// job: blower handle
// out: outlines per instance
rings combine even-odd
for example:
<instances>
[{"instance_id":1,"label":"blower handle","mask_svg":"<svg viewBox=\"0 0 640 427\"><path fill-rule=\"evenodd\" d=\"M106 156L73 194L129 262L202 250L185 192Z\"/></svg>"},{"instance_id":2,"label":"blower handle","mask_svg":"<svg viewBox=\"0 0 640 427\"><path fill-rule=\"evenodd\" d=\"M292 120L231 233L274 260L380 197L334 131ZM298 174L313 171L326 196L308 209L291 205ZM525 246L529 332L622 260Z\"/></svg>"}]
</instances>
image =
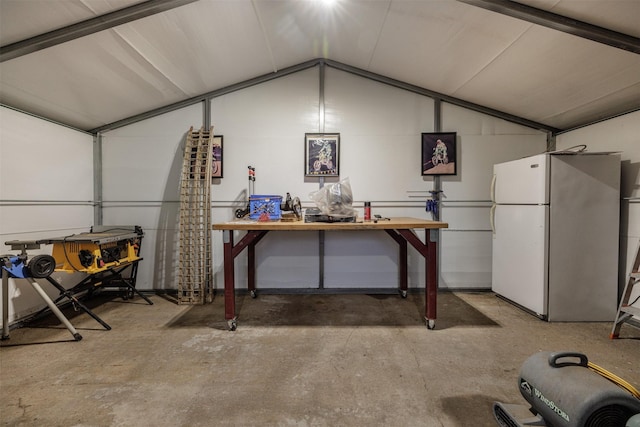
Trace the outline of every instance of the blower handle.
<instances>
[{"instance_id":1,"label":"blower handle","mask_svg":"<svg viewBox=\"0 0 640 427\"><path fill-rule=\"evenodd\" d=\"M579 366L588 367L588 360L587 356L581 353L573 352L557 352L549 355L548 362L551 367L557 368L567 366ZM558 362L558 359L562 359L565 358L578 358L580 361L572 361Z\"/></svg>"}]
</instances>

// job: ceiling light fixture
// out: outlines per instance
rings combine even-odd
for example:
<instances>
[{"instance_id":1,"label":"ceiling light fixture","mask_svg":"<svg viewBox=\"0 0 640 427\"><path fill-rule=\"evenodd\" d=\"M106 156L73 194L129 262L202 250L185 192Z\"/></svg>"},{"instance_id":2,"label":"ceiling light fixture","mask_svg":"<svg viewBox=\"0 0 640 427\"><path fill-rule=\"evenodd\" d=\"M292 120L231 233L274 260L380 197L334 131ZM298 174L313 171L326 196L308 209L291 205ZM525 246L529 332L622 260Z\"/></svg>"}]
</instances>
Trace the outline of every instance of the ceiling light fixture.
<instances>
[{"instance_id":1,"label":"ceiling light fixture","mask_svg":"<svg viewBox=\"0 0 640 427\"><path fill-rule=\"evenodd\" d=\"M339 0L319 0L325 7L330 8L334 6L337 2Z\"/></svg>"}]
</instances>

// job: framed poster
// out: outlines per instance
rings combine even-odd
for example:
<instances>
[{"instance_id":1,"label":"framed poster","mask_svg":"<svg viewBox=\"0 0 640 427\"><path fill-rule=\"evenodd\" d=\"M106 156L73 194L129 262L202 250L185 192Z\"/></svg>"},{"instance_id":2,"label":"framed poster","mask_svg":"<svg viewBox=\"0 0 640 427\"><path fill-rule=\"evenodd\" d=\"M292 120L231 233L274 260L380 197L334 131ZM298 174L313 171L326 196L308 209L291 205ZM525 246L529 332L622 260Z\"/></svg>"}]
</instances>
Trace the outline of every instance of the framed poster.
<instances>
[{"instance_id":1,"label":"framed poster","mask_svg":"<svg viewBox=\"0 0 640 427\"><path fill-rule=\"evenodd\" d=\"M305 177L312 177L319 176L334 177L339 176L339 157L340 133L305 133Z\"/></svg>"},{"instance_id":2,"label":"framed poster","mask_svg":"<svg viewBox=\"0 0 640 427\"><path fill-rule=\"evenodd\" d=\"M223 177L223 135L214 135L212 143L212 160L211 158L212 169L211 173L212 179L221 178Z\"/></svg>"},{"instance_id":3,"label":"framed poster","mask_svg":"<svg viewBox=\"0 0 640 427\"><path fill-rule=\"evenodd\" d=\"M445 175L456 175L456 132L441 132L439 133L422 133L421 176Z\"/></svg>"}]
</instances>

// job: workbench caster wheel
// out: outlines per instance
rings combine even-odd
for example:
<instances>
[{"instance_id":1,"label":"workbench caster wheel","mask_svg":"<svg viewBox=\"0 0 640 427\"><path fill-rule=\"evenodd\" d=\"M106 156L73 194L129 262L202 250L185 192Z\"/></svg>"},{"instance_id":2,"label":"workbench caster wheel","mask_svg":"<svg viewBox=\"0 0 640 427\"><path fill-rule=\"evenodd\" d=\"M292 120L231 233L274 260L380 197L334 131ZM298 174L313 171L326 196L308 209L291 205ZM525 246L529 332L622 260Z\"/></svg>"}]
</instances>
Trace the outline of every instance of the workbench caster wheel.
<instances>
[{"instance_id":1,"label":"workbench caster wheel","mask_svg":"<svg viewBox=\"0 0 640 427\"><path fill-rule=\"evenodd\" d=\"M403 298L407 298L407 291L405 290L401 290L400 293L401 297Z\"/></svg>"},{"instance_id":2,"label":"workbench caster wheel","mask_svg":"<svg viewBox=\"0 0 640 427\"><path fill-rule=\"evenodd\" d=\"M236 319L232 319L227 321L228 323L228 327L230 331L235 331L237 328L237 321Z\"/></svg>"},{"instance_id":3,"label":"workbench caster wheel","mask_svg":"<svg viewBox=\"0 0 640 427\"><path fill-rule=\"evenodd\" d=\"M77 341L81 341L83 337L78 333L74 333L76 334L73 334L74 339Z\"/></svg>"},{"instance_id":4,"label":"workbench caster wheel","mask_svg":"<svg viewBox=\"0 0 640 427\"><path fill-rule=\"evenodd\" d=\"M435 329L435 319L427 319L426 321L426 325L429 330L431 330Z\"/></svg>"},{"instance_id":5,"label":"workbench caster wheel","mask_svg":"<svg viewBox=\"0 0 640 427\"><path fill-rule=\"evenodd\" d=\"M256 297L257 299L257 294L255 290L251 290L253 291L250 291L250 294L251 298L255 299Z\"/></svg>"}]
</instances>

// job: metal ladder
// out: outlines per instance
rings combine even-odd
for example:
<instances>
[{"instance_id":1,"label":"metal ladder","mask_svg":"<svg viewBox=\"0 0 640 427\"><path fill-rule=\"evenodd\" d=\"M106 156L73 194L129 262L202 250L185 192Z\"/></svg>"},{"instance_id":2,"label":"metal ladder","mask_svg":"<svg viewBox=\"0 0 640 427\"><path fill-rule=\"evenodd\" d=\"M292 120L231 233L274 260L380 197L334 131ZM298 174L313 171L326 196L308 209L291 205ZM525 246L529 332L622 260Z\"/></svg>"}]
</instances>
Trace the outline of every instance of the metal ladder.
<instances>
[{"instance_id":1,"label":"metal ladder","mask_svg":"<svg viewBox=\"0 0 640 427\"><path fill-rule=\"evenodd\" d=\"M184 153L180 189L179 236L179 257L178 304L202 304L213 301L212 259L211 254L211 187L212 171L213 127L207 130L202 128L196 132L191 126L187 134Z\"/></svg>"},{"instance_id":2,"label":"metal ladder","mask_svg":"<svg viewBox=\"0 0 640 427\"><path fill-rule=\"evenodd\" d=\"M633 267L629 275L629 279L624 289L622 297L612 331L609 338L613 339L618 338L621 326L625 323L640 329L640 320L639 320L633 316L640 317L640 308L631 305L636 301L630 302L631 297L633 293L634 286L640 284L640 246L636 255ZM636 300L640 298L640 294L636 299Z\"/></svg>"}]
</instances>

